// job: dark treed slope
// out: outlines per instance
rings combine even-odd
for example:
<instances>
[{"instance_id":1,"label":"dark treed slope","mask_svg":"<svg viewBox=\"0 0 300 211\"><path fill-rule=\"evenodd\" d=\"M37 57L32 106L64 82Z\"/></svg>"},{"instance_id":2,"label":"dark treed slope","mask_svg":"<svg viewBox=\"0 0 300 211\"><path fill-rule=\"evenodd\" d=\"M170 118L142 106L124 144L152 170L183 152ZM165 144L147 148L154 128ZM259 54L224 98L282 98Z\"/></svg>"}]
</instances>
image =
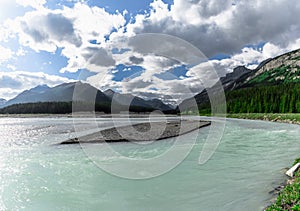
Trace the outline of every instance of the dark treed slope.
<instances>
[{"instance_id":1,"label":"dark treed slope","mask_svg":"<svg viewBox=\"0 0 300 211\"><path fill-rule=\"evenodd\" d=\"M226 93L227 105L227 112L230 113L300 113L300 84L292 83L284 84L266 86L258 86L241 89L236 90L232 91Z\"/></svg>"},{"instance_id":2,"label":"dark treed slope","mask_svg":"<svg viewBox=\"0 0 300 211\"><path fill-rule=\"evenodd\" d=\"M57 114L65 114L74 112L73 108L74 104L76 107L76 111L83 112L85 111L90 112L98 112L111 113L111 108L110 104L106 103L99 103L93 104L95 103L82 102L40 102L32 103L14 104L0 109L0 114ZM151 108L147 108L138 106L130 106L129 109L130 112L140 113L141 112L151 112L155 109ZM127 107L120 105L116 112L128 111Z\"/></svg>"}]
</instances>

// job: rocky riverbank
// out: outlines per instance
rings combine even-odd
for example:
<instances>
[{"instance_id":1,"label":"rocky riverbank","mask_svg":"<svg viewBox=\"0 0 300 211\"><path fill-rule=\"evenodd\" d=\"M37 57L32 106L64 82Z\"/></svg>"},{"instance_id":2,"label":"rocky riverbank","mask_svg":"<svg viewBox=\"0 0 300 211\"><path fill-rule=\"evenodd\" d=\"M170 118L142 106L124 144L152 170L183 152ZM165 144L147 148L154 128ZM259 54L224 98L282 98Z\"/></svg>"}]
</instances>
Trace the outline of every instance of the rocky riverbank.
<instances>
[{"instance_id":1,"label":"rocky riverbank","mask_svg":"<svg viewBox=\"0 0 300 211\"><path fill-rule=\"evenodd\" d=\"M286 174L288 174L291 178L288 179L285 184L281 185L278 189L271 193L277 195L277 198L273 200L271 205L265 209L265 211L284 210L292 210L296 211L300 210L300 178L299 163L300 159L299 158L295 160L294 165Z\"/></svg>"},{"instance_id":2,"label":"rocky riverbank","mask_svg":"<svg viewBox=\"0 0 300 211\"><path fill-rule=\"evenodd\" d=\"M290 178L270 192L274 198L270 201L270 205L264 209L265 211L284 210L300 210L300 172L298 168L297 170L292 176L292 178ZM300 124L300 113L286 113L282 114L282 113L275 114L269 113L270 114L256 113L252 113L246 114L229 114L226 116L230 118L249 119L263 120L266 121L279 122L293 124ZM294 165L300 162L300 158L295 160Z\"/></svg>"},{"instance_id":3,"label":"rocky riverbank","mask_svg":"<svg viewBox=\"0 0 300 211\"><path fill-rule=\"evenodd\" d=\"M163 122L141 123L128 126L112 127L114 128L107 129L88 135L80 137L67 140L60 143L61 144L69 144L90 143L113 142L125 142L132 141L136 142L141 141L154 141L174 137L182 135L193 131L203 127L209 126L212 123L208 121L186 120L172 120L174 121Z\"/></svg>"},{"instance_id":4,"label":"rocky riverbank","mask_svg":"<svg viewBox=\"0 0 300 211\"><path fill-rule=\"evenodd\" d=\"M279 122L293 124L300 124L300 114L298 113L257 113L240 113L238 114L227 114L227 117L230 118L249 119L262 120L266 121Z\"/></svg>"}]
</instances>

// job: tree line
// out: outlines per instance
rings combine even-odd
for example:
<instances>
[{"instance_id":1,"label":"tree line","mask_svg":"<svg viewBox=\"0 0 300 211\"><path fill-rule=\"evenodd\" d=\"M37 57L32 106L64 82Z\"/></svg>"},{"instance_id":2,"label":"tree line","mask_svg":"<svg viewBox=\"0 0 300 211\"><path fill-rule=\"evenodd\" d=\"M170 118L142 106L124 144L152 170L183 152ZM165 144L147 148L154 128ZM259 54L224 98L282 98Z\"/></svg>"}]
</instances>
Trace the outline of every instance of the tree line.
<instances>
[{"instance_id":1,"label":"tree line","mask_svg":"<svg viewBox=\"0 0 300 211\"><path fill-rule=\"evenodd\" d=\"M300 84L296 83L290 83L288 84L284 84L265 86L258 86L245 88L226 92L225 94L226 96L227 112L230 113L300 113ZM210 113L210 103L205 103L203 104L199 104L199 112L202 114L206 114Z\"/></svg>"},{"instance_id":2,"label":"tree line","mask_svg":"<svg viewBox=\"0 0 300 211\"><path fill-rule=\"evenodd\" d=\"M73 111L80 112L98 112L111 113L111 103L101 103L77 102L38 102L36 103L32 103L16 104L5 107L0 110L0 114L48 114L46 113L53 114L65 114L75 112ZM151 112L155 109L146 107L138 106L129 106L129 110L127 106L119 105L115 111L116 112L129 111L138 113Z\"/></svg>"}]
</instances>

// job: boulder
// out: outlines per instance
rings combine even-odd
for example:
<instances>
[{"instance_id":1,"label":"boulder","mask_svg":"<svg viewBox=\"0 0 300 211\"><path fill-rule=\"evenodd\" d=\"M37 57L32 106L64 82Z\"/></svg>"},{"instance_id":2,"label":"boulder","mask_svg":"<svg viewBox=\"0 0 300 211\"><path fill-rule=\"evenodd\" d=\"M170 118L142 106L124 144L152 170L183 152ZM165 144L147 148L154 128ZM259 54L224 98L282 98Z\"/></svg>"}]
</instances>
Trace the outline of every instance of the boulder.
<instances>
[{"instance_id":1,"label":"boulder","mask_svg":"<svg viewBox=\"0 0 300 211\"><path fill-rule=\"evenodd\" d=\"M300 163L298 163L296 164L286 172L286 176L287 175L291 177L294 177L294 173L299 169L300 165Z\"/></svg>"}]
</instances>

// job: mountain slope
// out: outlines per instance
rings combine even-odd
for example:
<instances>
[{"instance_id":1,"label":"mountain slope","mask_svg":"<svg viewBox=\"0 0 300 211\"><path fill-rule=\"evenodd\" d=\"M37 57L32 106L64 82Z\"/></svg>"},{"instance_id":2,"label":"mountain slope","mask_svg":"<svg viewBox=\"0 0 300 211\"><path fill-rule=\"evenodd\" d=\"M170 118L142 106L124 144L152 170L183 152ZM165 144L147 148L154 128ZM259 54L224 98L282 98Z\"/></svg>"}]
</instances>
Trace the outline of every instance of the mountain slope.
<instances>
[{"instance_id":1,"label":"mountain slope","mask_svg":"<svg viewBox=\"0 0 300 211\"><path fill-rule=\"evenodd\" d=\"M299 81L300 83L300 49L263 61L256 69L252 70L247 69L244 67L236 67L233 72L220 79L226 95L228 112L236 113L243 112L300 112ZM198 105L198 109L206 112L210 112L210 103L207 90L203 90L202 92L194 96L194 98ZM180 105L181 110L196 109L188 107L193 99L193 97L182 102ZM208 89L214 93L218 93L219 91L216 85ZM271 104L279 104L275 106Z\"/></svg>"},{"instance_id":2,"label":"mountain slope","mask_svg":"<svg viewBox=\"0 0 300 211\"><path fill-rule=\"evenodd\" d=\"M246 79L245 84L246 86L263 85L265 84L296 83L300 82L300 49L293 51L274 58L270 60L253 74Z\"/></svg>"},{"instance_id":3,"label":"mountain slope","mask_svg":"<svg viewBox=\"0 0 300 211\"><path fill-rule=\"evenodd\" d=\"M238 86L244 82L244 80L248 78L252 73L252 71L243 66L239 66L234 69L232 73L225 74L227 75L225 76L220 78L220 81L223 87L224 91L227 91L235 89ZM194 109L190 107L193 103L194 99L198 105L205 105L210 102L209 101L208 91L205 88L203 91L191 98L189 98L183 101L179 106L180 110L183 110ZM209 88L210 93L218 93L222 90L220 90L220 87L217 83L215 85Z\"/></svg>"},{"instance_id":4,"label":"mountain slope","mask_svg":"<svg viewBox=\"0 0 300 211\"><path fill-rule=\"evenodd\" d=\"M14 98L4 103L6 104L2 104L2 107L14 104L30 102L38 102L39 100L38 96L43 93L50 89L51 88L46 85L42 85L38 86L29 90L26 90L24 91Z\"/></svg>"},{"instance_id":5,"label":"mountain slope","mask_svg":"<svg viewBox=\"0 0 300 211\"><path fill-rule=\"evenodd\" d=\"M0 107L6 103L7 101L4 99L0 98Z\"/></svg>"},{"instance_id":6,"label":"mountain slope","mask_svg":"<svg viewBox=\"0 0 300 211\"><path fill-rule=\"evenodd\" d=\"M73 100L73 96L74 90L76 85L76 94L74 98L77 101L93 101L94 99L98 102L105 102L109 103L110 99L100 91L90 85L79 82L74 82L72 83L66 83L56 86L52 88L44 85L42 86L38 86L32 89L23 92L14 98L6 102L2 107L11 105L16 104L25 103L48 102L69 102Z\"/></svg>"}]
</instances>

